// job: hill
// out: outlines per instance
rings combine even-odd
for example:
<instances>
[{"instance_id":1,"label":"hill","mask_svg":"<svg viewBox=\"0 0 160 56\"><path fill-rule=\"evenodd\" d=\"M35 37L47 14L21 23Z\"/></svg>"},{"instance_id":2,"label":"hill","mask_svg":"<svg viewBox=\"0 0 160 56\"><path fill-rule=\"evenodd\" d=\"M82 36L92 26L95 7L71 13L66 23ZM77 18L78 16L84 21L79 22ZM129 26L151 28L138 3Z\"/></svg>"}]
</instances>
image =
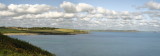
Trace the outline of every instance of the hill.
<instances>
[{"instance_id":1,"label":"hill","mask_svg":"<svg viewBox=\"0 0 160 56\"><path fill-rule=\"evenodd\" d=\"M9 37L4 35L0 34L0 56L55 56L55 55L48 52L39 48L39 47L34 46L28 43L21 40L16 39L12 38Z\"/></svg>"}]
</instances>

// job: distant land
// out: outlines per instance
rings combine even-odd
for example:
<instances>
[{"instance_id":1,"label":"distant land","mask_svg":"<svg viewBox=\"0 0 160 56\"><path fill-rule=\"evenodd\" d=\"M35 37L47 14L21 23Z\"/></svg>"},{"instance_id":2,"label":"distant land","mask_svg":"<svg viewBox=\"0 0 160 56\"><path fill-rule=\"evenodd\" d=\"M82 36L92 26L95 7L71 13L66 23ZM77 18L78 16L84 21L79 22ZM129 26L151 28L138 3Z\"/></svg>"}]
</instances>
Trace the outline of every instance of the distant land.
<instances>
[{"instance_id":1,"label":"distant land","mask_svg":"<svg viewBox=\"0 0 160 56\"><path fill-rule=\"evenodd\" d=\"M71 35L82 34L86 34L89 32L82 30L68 29L57 28L49 27L33 27L29 28L21 27L0 27L0 33L3 33L5 35Z\"/></svg>"},{"instance_id":2,"label":"distant land","mask_svg":"<svg viewBox=\"0 0 160 56\"><path fill-rule=\"evenodd\" d=\"M134 30L88 30L88 32L160 32L160 31L146 31Z\"/></svg>"},{"instance_id":3,"label":"distant land","mask_svg":"<svg viewBox=\"0 0 160 56\"><path fill-rule=\"evenodd\" d=\"M141 31L135 30L88 30L91 32L139 32Z\"/></svg>"},{"instance_id":4,"label":"distant land","mask_svg":"<svg viewBox=\"0 0 160 56\"><path fill-rule=\"evenodd\" d=\"M51 27L32 27L28 28L24 27L0 27L0 33L4 34L5 35L69 35L84 34L88 34L90 32L147 32L149 31L145 31L133 30L84 30L70 29L57 28ZM156 31L150 31L153 32L158 32Z\"/></svg>"}]
</instances>

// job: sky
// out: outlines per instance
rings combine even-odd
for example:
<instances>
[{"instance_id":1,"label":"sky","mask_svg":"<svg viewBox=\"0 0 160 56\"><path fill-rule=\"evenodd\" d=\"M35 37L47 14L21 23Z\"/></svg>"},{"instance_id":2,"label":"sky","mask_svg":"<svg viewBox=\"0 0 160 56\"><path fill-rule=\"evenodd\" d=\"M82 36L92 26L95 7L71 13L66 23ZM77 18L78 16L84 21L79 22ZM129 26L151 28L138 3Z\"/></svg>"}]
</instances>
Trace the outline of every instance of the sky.
<instances>
[{"instance_id":1,"label":"sky","mask_svg":"<svg viewBox=\"0 0 160 56\"><path fill-rule=\"evenodd\" d=\"M96 30L132 30L151 31L160 31L160 0L0 0L0 26L8 26L27 27L49 27L66 28L77 29Z\"/></svg>"},{"instance_id":2,"label":"sky","mask_svg":"<svg viewBox=\"0 0 160 56\"><path fill-rule=\"evenodd\" d=\"M123 11L121 10L125 11L123 10L132 11L136 11L136 9L134 9L134 6L137 6L142 5L150 1L153 1L160 2L160 0L0 0L1 3L8 4L46 4L54 6L60 6L58 5L64 2L62 1L66 1L74 3L85 3L90 4L94 6L98 6L114 10L119 11Z\"/></svg>"}]
</instances>

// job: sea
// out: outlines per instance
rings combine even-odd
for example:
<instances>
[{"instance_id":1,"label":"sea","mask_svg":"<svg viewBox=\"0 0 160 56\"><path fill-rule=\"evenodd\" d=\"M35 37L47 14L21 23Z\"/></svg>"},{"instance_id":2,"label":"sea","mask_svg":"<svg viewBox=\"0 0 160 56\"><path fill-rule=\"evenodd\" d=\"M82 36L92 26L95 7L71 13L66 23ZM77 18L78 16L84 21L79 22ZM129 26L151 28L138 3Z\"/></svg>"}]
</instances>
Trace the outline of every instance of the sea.
<instances>
[{"instance_id":1,"label":"sea","mask_svg":"<svg viewBox=\"0 0 160 56\"><path fill-rule=\"evenodd\" d=\"M56 56L160 56L160 32L90 32L89 34L85 34L71 35L9 35L13 38L16 38L22 40L23 40L41 48L50 52L54 54L56 54Z\"/></svg>"}]
</instances>

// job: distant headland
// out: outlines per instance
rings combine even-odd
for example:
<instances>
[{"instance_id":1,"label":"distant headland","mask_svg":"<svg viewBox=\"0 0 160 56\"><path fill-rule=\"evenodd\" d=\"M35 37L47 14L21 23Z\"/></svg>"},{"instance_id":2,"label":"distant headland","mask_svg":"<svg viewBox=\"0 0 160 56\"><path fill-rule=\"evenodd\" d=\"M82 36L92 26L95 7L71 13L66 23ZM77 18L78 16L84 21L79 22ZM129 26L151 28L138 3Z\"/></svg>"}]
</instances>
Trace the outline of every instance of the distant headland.
<instances>
[{"instance_id":1,"label":"distant headland","mask_svg":"<svg viewBox=\"0 0 160 56\"><path fill-rule=\"evenodd\" d=\"M92 32L140 32L142 31L134 30L89 30Z\"/></svg>"},{"instance_id":2,"label":"distant headland","mask_svg":"<svg viewBox=\"0 0 160 56\"><path fill-rule=\"evenodd\" d=\"M89 32L82 30L68 29L57 28L49 27L32 27L28 28L22 27L0 27L0 32L5 35L71 35L82 34L86 34Z\"/></svg>"}]
</instances>

